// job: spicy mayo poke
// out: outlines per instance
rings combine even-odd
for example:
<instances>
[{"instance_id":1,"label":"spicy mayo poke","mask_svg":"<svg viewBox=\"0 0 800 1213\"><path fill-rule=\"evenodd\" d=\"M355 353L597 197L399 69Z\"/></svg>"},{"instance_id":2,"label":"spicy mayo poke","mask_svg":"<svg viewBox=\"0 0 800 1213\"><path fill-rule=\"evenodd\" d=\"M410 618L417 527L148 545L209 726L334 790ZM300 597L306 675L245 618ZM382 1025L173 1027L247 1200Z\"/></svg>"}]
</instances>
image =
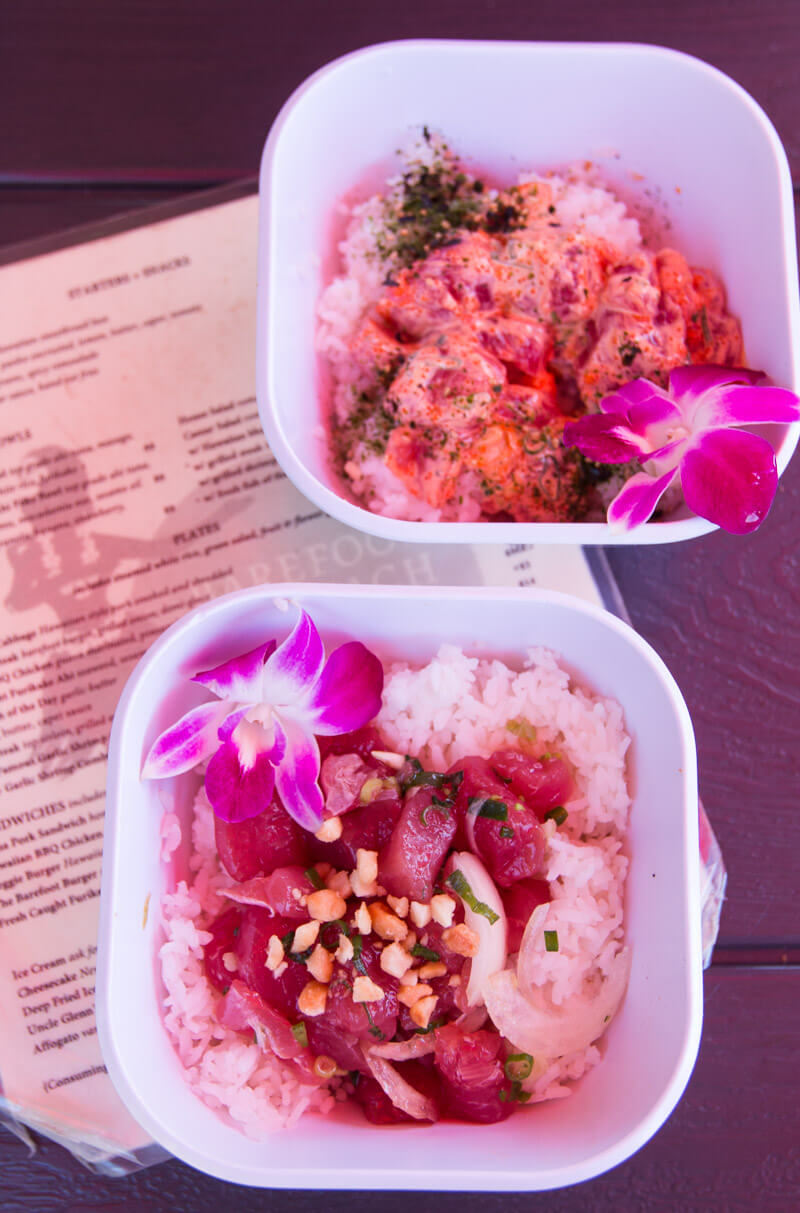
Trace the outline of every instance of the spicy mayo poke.
<instances>
[{"instance_id":1,"label":"spicy mayo poke","mask_svg":"<svg viewBox=\"0 0 800 1213\"><path fill-rule=\"evenodd\" d=\"M165 1022L195 1093L253 1137L291 1123L305 1110L329 1111L344 1099L357 1103L371 1122L500 1121L527 1103L569 1095L572 1083L600 1059L599 1042L623 997L629 961L622 930L622 894L627 864L622 848L629 801L625 780L626 737L618 705L574 688L552 653L531 650L523 670L469 657L450 645L420 670L398 663L384 672L376 657L355 640L324 659L321 639L304 611L289 634L197 677L218 698L192 711L156 741L143 772L153 778L208 762L192 825L192 878L163 899L165 942L161 949ZM179 845L177 817L165 815L164 854Z\"/></svg>"},{"instance_id":2,"label":"spicy mayo poke","mask_svg":"<svg viewBox=\"0 0 800 1213\"><path fill-rule=\"evenodd\" d=\"M666 389L669 371L689 364L740 367L744 357L740 322L727 311L724 286L710 270L689 265L679 250L646 247L637 221L611 191L573 175L525 175L512 187L495 191L461 165L445 144L426 130L419 148L387 190L352 208L338 275L325 289L319 307L318 345L332 376L329 429L336 468L353 497L375 513L415 521L571 521L602 518L607 504L637 466L635 449L624 468L603 468L563 441L565 424L597 409L605 396L633 380L645 379ZM680 499L679 489L663 502L667 511Z\"/></svg>"}]
</instances>

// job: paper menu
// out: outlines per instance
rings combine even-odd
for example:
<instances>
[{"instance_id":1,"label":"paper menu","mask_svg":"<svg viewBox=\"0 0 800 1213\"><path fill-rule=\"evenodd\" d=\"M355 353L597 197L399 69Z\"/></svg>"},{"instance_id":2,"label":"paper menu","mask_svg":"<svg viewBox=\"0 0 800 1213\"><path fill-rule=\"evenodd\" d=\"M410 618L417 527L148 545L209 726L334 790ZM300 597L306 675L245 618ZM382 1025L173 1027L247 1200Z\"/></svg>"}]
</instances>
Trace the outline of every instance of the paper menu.
<instances>
[{"instance_id":1,"label":"paper menu","mask_svg":"<svg viewBox=\"0 0 800 1213\"><path fill-rule=\"evenodd\" d=\"M187 609L216 595L265 581L333 581L437 584L542 584L599 601L597 589L579 548L404 546L353 531L319 513L284 477L263 437L254 396L257 199L248 196L0 268L0 702L0 1073L5 1097L26 1121L109 1152L134 1149L147 1139L119 1102L103 1067L94 1024L94 955L101 861L106 746L113 711L126 676L152 640Z\"/></svg>"}]
</instances>

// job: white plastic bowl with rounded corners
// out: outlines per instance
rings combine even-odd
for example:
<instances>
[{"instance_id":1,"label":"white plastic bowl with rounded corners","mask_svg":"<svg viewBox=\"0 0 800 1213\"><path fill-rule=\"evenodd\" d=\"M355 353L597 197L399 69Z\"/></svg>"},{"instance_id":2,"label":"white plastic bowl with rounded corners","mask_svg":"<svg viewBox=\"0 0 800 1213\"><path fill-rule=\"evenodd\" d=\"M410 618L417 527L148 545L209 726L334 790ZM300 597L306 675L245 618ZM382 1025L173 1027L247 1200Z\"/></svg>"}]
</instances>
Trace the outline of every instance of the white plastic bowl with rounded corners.
<instances>
[{"instance_id":1,"label":"white plastic bowl with rounded corners","mask_svg":"<svg viewBox=\"0 0 800 1213\"><path fill-rule=\"evenodd\" d=\"M229 1181L267 1187L468 1190L535 1190L559 1187L596 1176L628 1157L651 1137L671 1113L688 1080L698 1051L702 1014L697 791L694 737L686 706L672 677L654 651L626 625L602 610L560 593L521 590L283 585L244 590L199 607L171 627L145 655L127 683L114 720L109 760L97 992L98 1029L108 1071L128 1109L160 1144L191 1165ZM579 684L619 699L632 740L628 770L634 798L629 835L630 870L626 890L626 934L633 957L628 993L606 1037L606 1057L565 1099L524 1109L503 1124L484 1126L451 1123L378 1129L364 1121L358 1109L340 1108L332 1117L311 1116L257 1144L226 1123L191 1092L162 1023L158 949L163 937L158 906L163 893L186 873L187 855L179 849L168 872L160 860L160 823L166 802L187 822L196 778L141 782L139 774L144 755L161 730L207 696L189 677L270 637L286 635L294 617L287 600L309 610L329 648L349 637L365 641L382 659L429 660L443 641L460 644L468 654L497 656L520 666L529 645L545 645L560 653Z\"/></svg>"},{"instance_id":2,"label":"white plastic bowl with rounded corners","mask_svg":"<svg viewBox=\"0 0 800 1213\"><path fill-rule=\"evenodd\" d=\"M389 539L428 542L660 543L692 538L717 528L683 508L668 521L648 524L621 535L603 523L409 522L379 516L357 504L334 472L324 431L318 359L315 351L316 303L333 270L337 203L368 180L373 192L392 167L392 155L426 125L445 134L457 153L497 179L511 181L523 170L544 170L589 159L603 167L608 179L668 216L670 241L694 263L718 271L727 286L730 308L742 320L748 364L765 371L776 383L800 392L800 322L792 184L785 152L773 125L753 98L723 73L684 53L649 45L410 41L371 46L332 62L305 81L285 104L268 135L261 165L257 347L257 397L263 428L281 466L300 491L330 515L354 528ZM775 444L779 472L783 471L797 443L800 424L760 430Z\"/></svg>"}]
</instances>

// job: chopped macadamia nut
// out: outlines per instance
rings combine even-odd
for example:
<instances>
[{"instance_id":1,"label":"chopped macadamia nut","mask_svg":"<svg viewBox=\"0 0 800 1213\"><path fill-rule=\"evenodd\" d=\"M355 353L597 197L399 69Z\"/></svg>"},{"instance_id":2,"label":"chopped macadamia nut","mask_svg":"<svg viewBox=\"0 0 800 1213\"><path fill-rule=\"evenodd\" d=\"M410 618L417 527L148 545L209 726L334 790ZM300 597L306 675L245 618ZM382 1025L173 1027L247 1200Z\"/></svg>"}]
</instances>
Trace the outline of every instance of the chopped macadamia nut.
<instances>
[{"instance_id":1,"label":"chopped macadamia nut","mask_svg":"<svg viewBox=\"0 0 800 1213\"><path fill-rule=\"evenodd\" d=\"M437 894L432 897L430 905L431 915L435 922L444 927L448 927L452 924L456 906L455 900L447 894Z\"/></svg>"},{"instance_id":2,"label":"chopped macadamia nut","mask_svg":"<svg viewBox=\"0 0 800 1213\"><path fill-rule=\"evenodd\" d=\"M311 921L298 926L295 931L291 947L291 951L296 953L304 951L315 943L319 934L320 925L318 921Z\"/></svg>"},{"instance_id":3,"label":"chopped macadamia nut","mask_svg":"<svg viewBox=\"0 0 800 1213\"><path fill-rule=\"evenodd\" d=\"M329 875L325 878L326 887L338 893L346 900L352 895L352 889L349 877L347 871L331 871Z\"/></svg>"},{"instance_id":4,"label":"chopped macadamia nut","mask_svg":"<svg viewBox=\"0 0 800 1213\"><path fill-rule=\"evenodd\" d=\"M452 987L459 987L461 984L461 976L458 974L454 974L449 977L448 985Z\"/></svg>"},{"instance_id":5,"label":"chopped macadamia nut","mask_svg":"<svg viewBox=\"0 0 800 1213\"><path fill-rule=\"evenodd\" d=\"M267 968L274 972L284 959L284 949L281 939L276 935L272 935L269 940L266 960L265 963Z\"/></svg>"},{"instance_id":6,"label":"chopped macadamia nut","mask_svg":"<svg viewBox=\"0 0 800 1213\"><path fill-rule=\"evenodd\" d=\"M361 805L366 805L371 803L378 795L384 787L384 780L379 777L373 777L367 779L362 786L359 795L359 801Z\"/></svg>"},{"instance_id":7,"label":"chopped macadamia nut","mask_svg":"<svg viewBox=\"0 0 800 1213\"><path fill-rule=\"evenodd\" d=\"M319 922L329 922L340 918L346 913L346 903L344 898L337 892L327 889L322 889L309 894L306 902L306 906L311 917Z\"/></svg>"},{"instance_id":8,"label":"chopped macadamia nut","mask_svg":"<svg viewBox=\"0 0 800 1213\"><path fill-rule=\"evenodd\" d=\"M383 997L384 993L383 989L368 976L364 975L354 978L352 995L354 1003L364 1003L380 1001Z\"/></svg>"},{"instance_id":9,"label":"chopped macadamia nut","mask_svg":"<svg viewBox=\"0 0 800 1213\"><path fill-rule=\"evenodd\" d=\"M424 983L420 983L411 986L401 985L397 994L398 1000L409 1008L414 1006L417 1001L432 994L432 987Z\"/></svg>"},{"instance_id":10,"label":"chopped macadamia nut","mask_svg":"<svg viewBox=\"0 0 800 1213\"><path fill-rule=\"evenodd\" d=\"M356 867L359 878L366 883L373 883L377 881L378 869L378 852L376 851L359 848L356 855L357 862Z\"/></svg>"},{"instance_id":11,"label":"chopped macadamia nut","mask_svg":"<svg viewBox=\"0 0 800 1213\"><path fill-rule=\"evenodd\" d=\"M380 937L386 940L398 941L405 939L408 934L408 928L405 922L394 914L382 902L378 901L370 904L368 908L373 928Z\"/></svg>"},{"instance_id":12,"label":"chopped macadamia nut","mask_svg":"<svg viewBox=\"0 0 800 1213\"><path fill-rule=\"evenodd\" d=\"M442 939L446 947L452 952L465 957L475 957L479 950L480 942L478 934L465 924L461 923L450 927L443 931Z\"/></svg>"},{"instance_id":13,"label":"chopped macadamia nut","mask_svg":"<svg viewBox=\"0 0 800 1213\"><path fill-rule=\"evenodd\" d=\"M410 1017L415 1024L420 1028L427 1028L437 1001L436 995L429 995L416 1002L410 1009Z\"/></svg>"},{"instance_id":14,"label":"chopped macadamia nut","mask_svg":"<svg viewBox=\"0 0 800 1213\"><path fill-rule=\"evenodd\" d=\"M414 970L409 970L401 976L399 980L401 986L412 986L417 984L419 980L418 972Z\"/></svg>"},{"instance_id":15,"label":"chopped macadamia nut","mask_svg":"<svg viewBox=\"0 0 800 1213\"><path fill-rule=\"evenodd\" d=\"M354 920L354 924L356 928L360 933L365 935L370 933L372 929L372 922L368 907L364 902L361 902L355 914Z\"/></svg>"},{"instance_id":16,"label":"chopped macadamia nut","mask_svg":"<svg viewBox=\"0 0 800 1213\"><path fill-rule=\"evenodd\" d=\"M410 907L410 917L416 927L422 928L430 922L432 916L430 905L411 900Z\"/></svg>"},{"instance_id":17,"label":"chopped macadamia nut","mask_svg":"<svg viewBox=\"0 0 800 1213\"><path fill-rule=\"evenodd\" d=\"M406 760L405 756L389 751L372 751L372 757L395 770L399 771L403 766Z\"/></svg>"},{"instance_id":18,"label":"chopped macadamia nut","mask_svg":"<svg viewBox=\"0 0 800 1213\"><path fill-rule=\"evenodd\" d=\"M335 959L341 964L345 964L353 959L354 951L352 942L343 932L339 938L339 942L335 954Z\"/></svg>"},{"instance_id":19,"label":"chopped macadamia nut","mask_svg":"<svg viewBox=\"0 0 800 1213\"><path fill-rule=\"evenodd\" d=\"M303 989L298 997L297 1006L301 1014L310 1017L315 1017L324 1013L327 1000L327 986L313 979Z\"/></svg>"},{"instance_id":20,"label":"chopped macadamia nut","mask_svg":"<svg viewBox=\"0 0 800 1213\"><path fill-rule=\"evenodd\" d=\"M280 963L274 971L274 975L278 978L281 977L288 967L288 963L284 959L284 961Z\"/></svg>"},{"instance_id":21,"label":"chopped macadamia nut","mask_svg":"<svg viewBox=\"0 0 800 1213\"><path fill-rule=\"evenodd\" d=\"M413 959L399 943L393 942L384 948L381 954L380 963L382 969L393 976L400 978L408 971L413 963Z\"/></svg>"},{"instance_id":22,"label":"chopped macadamia nut","mask_svg":"<svg viewBox=\"0 0 800 1213\"><path fill-rule=\"evenodd\" d=\"M403 946L410 952L415 946L417 942L417 933L410 929L403 941Z\"/></svg>"},{"instance_id":23,"label":"chopped macadamia nut","mask_svg":"<svg viewBox=\"0 0 800 1213\"><path fill-rule=\"evenodd\" d=\"M431 961L423 964L418 971L421 979L426 980L446 975L447 970L446 965L438 961Z\"/></svg>"},{"instance_id":24,"label":"chopped macadamia nut","mask_svg":"<svg viewBox=\"0 0 800 1213\"><path fill-rule=\"evenodd\" d=\"M333 957L321 944L317 943L307 961L307 968L310 974L318 981L326 984L330 982L333 971Z\"/></svg>"},{"instance_id":25,"label":"chopped macadamia nut","mask_svg":"<svg viewBox=\"0 0 800 1213\"><path fill-rule=\"evenodd\" d=\"M337 840L341 837L343 828L340 817L331 817L324 821L319 830L315 832L315 837L322 842L332 842Z\"/></svg>"},{"instance_id":26,"label":"chopped macadamia nut","mask_svg":"<svg viewBox=\"0 0 800 1213\"><path fill-rule=\"evenodd\" d=\"M238 971L239 965L238 958L234 952L229 951L222 954L222 963L227 972L232 973Z\"/></svg>"},{"instance_id":27,"label":"chopped macadamia nut","mask_svg":"<svg viewBox=\"0 0 800 1213\"><path fill-rule=\"evenodd\" d=\"M386 899L389 906L400 918L407 918L409 911L409 900L405 897L398 898L388 895Z\"/></svg>"},{"instance_id":28,"label":"chopped macadamia nut","mask_svg":"<svg viewBox=\"0 0 800 1213\"><path fill-rule=\"evenodd\" d=\"M353 894L358 897L362 898L378 896L379 887L375 881L365 881L361 879L357 870L353 870L350 875L350 881Z\"/></svg>"}]
</instances>

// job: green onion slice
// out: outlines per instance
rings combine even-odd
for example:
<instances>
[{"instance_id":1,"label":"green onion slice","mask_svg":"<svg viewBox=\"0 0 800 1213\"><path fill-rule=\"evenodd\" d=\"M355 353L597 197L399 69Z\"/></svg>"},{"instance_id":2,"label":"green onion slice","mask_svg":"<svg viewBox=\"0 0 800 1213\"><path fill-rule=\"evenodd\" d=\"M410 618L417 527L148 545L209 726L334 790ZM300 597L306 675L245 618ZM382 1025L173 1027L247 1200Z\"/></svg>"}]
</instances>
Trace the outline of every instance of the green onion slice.
<instances>
[{"instance_id":1,"label":"green onion slice","mask_svg":"<svg viewBox=\"0 0 800 1213\"><path fill-rule=\"evenodd\" d=\"M547 811L545 815L545 820L554 820L558 826L562 825L566 820L568 816L567 810L561 804Z\"/></svg>"},{"instance_id":2,"label":"green onion slice","mask_svg":"<svg viewBox=\"0 0 800 1213\"><path fill-rule=\"evenodd\" d=\"M550 952L558 952L559 947L557 930L544 930L545 951Z\"/></svg>"},{"instance_id":3,"label":"green onion slice","mask_svg":"<svg viewBox=\"0 0 800 1213\"><path fill-rule=\"evenodd\" d=\"M411 950L412 955L428 961L433 961L438 962L441 958L440 954L436 951L420 943L416 943Z\"/></svg>"},{"instance_id":4,"label":"green onion slice","mask_svg":"<svg viewBox=\"0 0 800 1213\"><path fill-rule=\"evenodd\" d=\"M485 903L478 900L473 893L469 884L460 869L455 869L444 882L451 887L474 912L484 917L493 925L499 919L499 915Z\"/></svg>"},{"instance_id":5,"label":"green onion slice","mask_svg":"<svg viewBox=\"0 0 800 1213\"><path fill-rule=\"evenodd\" d=\"M505 802L495 798L485 797L470 797L468 805L468 812L480 817L501 821L506 821L508 817L508 808Z\"/></svg>"},{"instance_id":6,"label":"green onion slice","mask_svg":"<svg viewBox=\"0 0 800 1213\"><path fill-rule=\"evenodd\" d=\"M523 1052L509 1055L506 1060L504 1066L505 1075L511 1081L522 1081L530 1076L533 1065L533 1058L531 1054Z\"/></svg>"},{"instance_id":7,"label":"green onion slice","mask_svg":"<svg viewBox=\"0 0 800 1213\"><path fill-rule=\"evenodd\" d=\"M292 1033L296 1040L303 1048L308 1047L308 1039L307 1030L305 1022L301 1021L291 1026Z\"/></svg>"},{"instance_id":8,"label":"green onion slice","mask_svg":"<svg viewBox=\"0 0 800 1213\"><path fill-rule=\"evenodd\" d=\"M304 873L306 877L317 891L325 887L324 882L315 868L309 867Z\"/></svg>"}]
</instances>

